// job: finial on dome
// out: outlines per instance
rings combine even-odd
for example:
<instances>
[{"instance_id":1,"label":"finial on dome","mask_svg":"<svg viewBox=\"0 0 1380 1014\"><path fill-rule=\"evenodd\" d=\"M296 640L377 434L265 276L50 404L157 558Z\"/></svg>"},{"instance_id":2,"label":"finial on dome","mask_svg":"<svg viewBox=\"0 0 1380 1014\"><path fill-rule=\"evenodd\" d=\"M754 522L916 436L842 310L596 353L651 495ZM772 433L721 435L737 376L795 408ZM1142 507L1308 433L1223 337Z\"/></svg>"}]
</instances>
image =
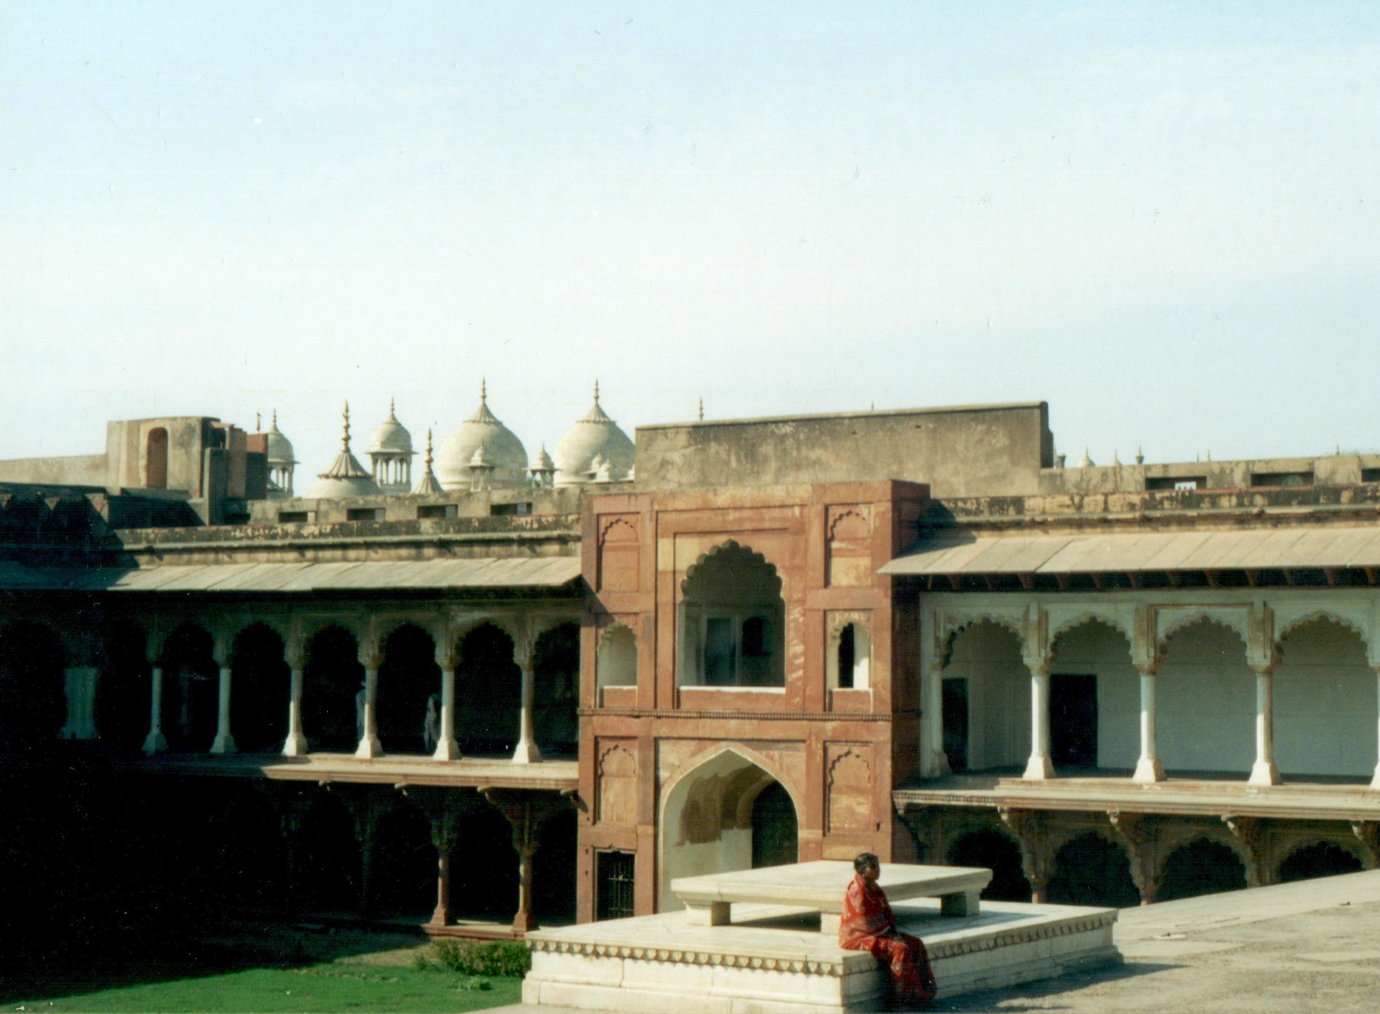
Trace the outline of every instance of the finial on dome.
<instances>
[{"instance_id":1,"label":"finial on dome","mask_svg":"<svg viewBox=\"0 0 1380 1014\"><path fill-rule=\"evenodd\" d=\"M395 408L395 399L390 396L389 421L396 421Z\"/></svg>"},{"instance_id":2,"label":"finial on dome","mask_svg":"<svg viewBox=\"0 0 1380 1014\"><path fill-rule=\"evenodd\" d=\"M704 416L704 404L702 396L698 402L698 419L703 422Z\"/></svg>"},{"instance_id":3,"label":"finial on dome","mask_svg":"<svg viewBox=\"0 0 1380 1014\"><path fill-rule=\"evenodd\" d=\"M594 381L594 401L595 405L598 405L600 396L599 383L597 377Z\"/></svg>"},{"instance_id":4,"label":"finial on dome","mask_svg":"<svg viewBox=\"0 0 1380 1014\"><path fill-rule=\"evenodd\" d=\"M277 416L276 408L272 410L271 419L271 426L274 431L276 431L278 427Z\"/></svg>"},{"instance_id":5,"label":"finial on dome","mask_svg":"<svg viewBox=\"0 0 1380 1014\"><path fill-rule=\"evenodd\" d=\"M481 378L481 404L485 404L487 399L487 393L486 378Z\"/></svg>"},{"instance_id":6,"label":"finial on dome","mask_svg":"<svg viewBox=\"0 0 1380 1014\"><path fill-rule=\"evenodd\" d=\"M430 470L433 462L433 454L432 429L429 427L427 431L427 439L424 460L425 465L428 471Z\"/></svg>"},{"instance_id":7,"label":"finial on dome","mask_svg":"<svg viewBox=\"0 0 1380 1014\"><path fill-rule=\"evenodd\" d=\"M348 400L344 402L343 421L343 448L346 453L349 453L350 435L349 410Z\"/></svg>"},{"instance_id":8,"label":"finial on dome","mask_svg":"<svg viewBox=\"0 0 1380 1014\"><path fill-rule=\"evenodd\" d=\"M261 432L262 429L261 424L261 413L256 411L255 424L255 433Z\"/></svg>"}]
</instances>

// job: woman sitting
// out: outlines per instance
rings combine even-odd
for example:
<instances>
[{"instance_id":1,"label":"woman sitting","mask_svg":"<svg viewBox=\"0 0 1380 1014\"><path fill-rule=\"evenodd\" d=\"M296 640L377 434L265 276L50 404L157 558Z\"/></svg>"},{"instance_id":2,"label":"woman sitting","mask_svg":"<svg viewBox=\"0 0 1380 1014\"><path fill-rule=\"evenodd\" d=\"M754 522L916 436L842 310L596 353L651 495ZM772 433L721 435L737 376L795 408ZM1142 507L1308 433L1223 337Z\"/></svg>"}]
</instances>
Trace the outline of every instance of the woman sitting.
<instances>
[{"instance_id":1,"label":"woman sitting","mask_svg":"<svg viewBox=\"0 0 1380 1014\"><path fill-rule=\"evenodd\" d=\"M846 891L841 917L839 942L843 948L868 951L890 967L893 1005L903 1008L926 1004L936 996L936 986L924 945L920 939L899 930L884 891L877 883L880 873L880 861L874 853L861 853L853 861L856 874Z\"/></svg>"}]
</instances>

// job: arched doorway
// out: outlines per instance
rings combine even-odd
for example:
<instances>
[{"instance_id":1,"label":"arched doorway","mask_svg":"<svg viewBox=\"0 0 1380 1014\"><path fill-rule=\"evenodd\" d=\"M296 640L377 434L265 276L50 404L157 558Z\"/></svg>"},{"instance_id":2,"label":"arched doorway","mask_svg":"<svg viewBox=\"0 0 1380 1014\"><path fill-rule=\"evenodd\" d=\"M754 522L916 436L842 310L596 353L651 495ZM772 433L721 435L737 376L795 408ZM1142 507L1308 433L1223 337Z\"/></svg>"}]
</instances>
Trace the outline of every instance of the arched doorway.
<instances>
[{"instance_id":1,"label":"arched doorway","mask_svg":"<svg viewBox=\"0 0 1380 1014\"><path fill-rule=\"evenodd\" d=\"M799 819L793 799L769 772L734 748L725 748L707 759L670 786L661 809L661 910L668 911L683 907L670 891L670 881L680 877L737 870L795 860L792 837L798 838ZM759 809L755 804L772 785L781 791L770 794Z\"/></svg>"},{"instance_id":2,"label":"arched doorway","mask_svg":"<svg viewBox=\"0 0 1380 1014\"><path fill-rule=\"evenodd\" d=\"M1368 782L1373 772L1377 753L1376 722L1377 690L1375 673L1368 662L1366 644L1357 632L1330 618L1316 618L1289 629L1279 643L1280 662L1273 675L1275 760L1286 781L1292 776L1340 776Z\"/></svg>"},{"instance_id":3,"label":"arched doorway","mask_svg":"<svg viewBox=\"0 0 1380 1014\"><path fill-rule=\"evenodd\" d=\"M462 752L468 755L510 755L517 744L521 695L521 671L515 662L513 640L501 629L493 623L484 623L470 631L460 640L456 676L456 727Z\"/></svg>"},{"instance_id":4,"label":"arched doorway","mask_svg":"<svg viewBox=\"0 0 1380 1014\"><path fill-rule=\"evenodd\" d=\"M358 660L358 647L355 637L348 631L338 626L329 626L319 631L311 640L304 670L301 708L304 733L312 751L353 752L359 743L356 697L364 682L364 669Z\"/></svg>"},{"instance_id":5,"label":"arched doorway","mask_svg":"<svg viewBox=\"0 0 1380 1014\"><path fill-rule=\"evenodd\" d=\"M1125 634L1102 619L1092 619L1060 632L1052 647L1052 669L1049 681L1048 719L1050 760L1056 769L1134 768L1138 754L1139 675L1131 660L1129 643Z\"/></svg>"},{"instance_id":6,"label":"arched doorway","mask_svg":"<svg viewBox=\"0 0 1380 1014\"><path fill-rule=\"evenodd\" d=\"M1246 660L1246 645L1236 631L1205 618L1175 629L1165 641L1161 664L1156 679L1158 750L1164 769L1171 772L1230 772L1244 774L1250 772L1255 754L1255 678Z\"/></svg>"},{"instance_id":7,"label":"arched doorway","mask_svg":"<svg viewBox=\"0 0 1380 1014\"><path fill-rule=\"evenodd\" d=\"M219 668L214 657L214 644L210 634L198 626L186 624L174 631L163 645L162 729L171 749L206 751L212 745L218 725Z\"/></svg>"},{"instance_id":8,"label":"arched doorway","mask_svg":"<svg viewBox=\"0 0 1380 1014\"><path fill-rule=\"evenodd\" d=\"M440 671L435 659L435 644L430 634L414 624L404 624L392 632L385 641L384 657L379 670L378 707L378 734L385 753L393 754L425 754L435 749L433 742L428 749L426 732L429 697L436 696L439 708Z\"/></svg>"},{"instance_id":9,"label":"arched doorway","mask_svg":"<svg viewBox=\"0 0 1380 1014\"><path fill-rule=\"evenodd\" d=\"M233 641L230 716L231 731L240 752L260 752L280 749L286 736L288 703L290 686L290 670L284 659L284 644L278 633L265 624L255 623L239 633Z\"/></svg>"},{"instance_id":10,"label":"arched doorway","mask_svg":"<svg viewBox=\"0 0 1380 1014\"><path fill-rule=\"evenodd\" d=\"M1128 907L1140 904L1139 893L1131 876L1129 862L1124 851L1114 843L1094 832L1080 835L1063 845L1055 854L1052 873L1047 888L1047 900L1052 904Z\"/></svg>"},{"instance_id":11,"label":"arched doorway","mask_svg":"<svg viewBox=\"0 0 1380 1014\"><path fill-rule=\"evenodd\" d=\"M951 865L992 869L993 877L981 894L981 898L991 900L1029 902L1032 896L1031 886L1024 874L1019 845L1008 836L992 829L978 829L959 836L950 847L947 854L947 862Z\"/></svg>"},{"instance_id":12,"label":"arched doorway","mask_svg":"<svg viewBox=\"0 0 1380 1014\"><path fill-rule=\"evenodd\" d=\"M1160 902L1241 889L1247 886L1246 871L1239 857L1228 845L1205 838L1197 838L1178 847L1165 860L1156 899Z\"/></svg>"},{"instance_id":13,"label":"arched doorway","mask_svg":"<svg viewBox=\"0 0 1380 1014\"><path fill-rule=\"evenodd\" d=\"M578 730L579 658L580 632L577 623L567 622L543 632L536 640L533 656L534 694L534 730L538 746L545 756L575 756L578 746Z\"/></svg>"},{"instance_id":14,"label":"arched doorway","mask_svg":"<svg viewBox=\"0 0 1380 1014\"><path fill-rule=\"evenodd\" d=\"M1024 766L1030 754L1030 676L1022 658L1020 639L1007 626L981 619L957 631L952 638L948 665L944 669L942 684L943 746L952 771Z\"/></svg>"},{"instance_id":15,"label":"arched doorway","mask_svg":"<svg viewBox=\"0 0 1380 1014\"><path fill-rule=\"evenodd\" d=\"M150 667L147 660L147 637L145 631L132 623L117 621L111 623L105 634L105 662L98 680L95 701L95 721L98 738L108 746L131 752L140 749L149 730L151 690Z\"/></svg>"}]
</instances>

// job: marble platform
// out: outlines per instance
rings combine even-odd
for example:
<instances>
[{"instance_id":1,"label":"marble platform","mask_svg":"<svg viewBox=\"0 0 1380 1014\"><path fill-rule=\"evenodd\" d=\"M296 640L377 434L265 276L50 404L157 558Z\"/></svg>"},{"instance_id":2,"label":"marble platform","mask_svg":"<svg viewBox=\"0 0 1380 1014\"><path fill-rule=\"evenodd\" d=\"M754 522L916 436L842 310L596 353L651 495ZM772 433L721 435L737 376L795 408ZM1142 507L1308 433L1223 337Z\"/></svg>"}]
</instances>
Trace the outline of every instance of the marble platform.
<instances>
[{"instance_id":1,"label":"marble platform","mask_svg":"<svg viewBox=\"0 0 1380 1014\"><path fill-rule=\"evenodd\" d=\"M879 1009L888 984L870 953L839 949L836 939L819 933L820 913L811 907L735 902L731 925L700 925L687 910L528 933L526 939L532 950L532 968L523 984L523 1001L535 1005L630 1012L691 1009L706 1014L828 1014ZM942 998L1059 975L1075 969L1117 963L1121 959L1111 939L1116 910L985 901L976 915L944 916L937 900L896 901L892 907L902 928L926 940Z\"/></svg>"}]
</instances>

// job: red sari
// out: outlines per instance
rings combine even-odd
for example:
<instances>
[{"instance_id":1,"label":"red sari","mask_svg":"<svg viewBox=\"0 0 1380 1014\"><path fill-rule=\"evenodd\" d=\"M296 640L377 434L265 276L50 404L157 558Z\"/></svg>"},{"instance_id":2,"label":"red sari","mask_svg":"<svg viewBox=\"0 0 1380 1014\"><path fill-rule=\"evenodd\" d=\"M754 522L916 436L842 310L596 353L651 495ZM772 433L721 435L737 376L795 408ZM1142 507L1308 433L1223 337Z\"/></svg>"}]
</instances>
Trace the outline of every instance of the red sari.
<instances>
[{"instance_id":1,"label":"red sari","mask_svg":"<svg viewBox=\"0 0 1380 1014\"><path fill-rule=\"evenodd\" d=\"M936 995L936 986L924 945L920 939L897 929L892 911L883 889L856 874L847 889L841 916L839 943L844 949L866 950L890 968L894 1003L906 1006L929 1003Z\"/></svg>"}]
</instances>

